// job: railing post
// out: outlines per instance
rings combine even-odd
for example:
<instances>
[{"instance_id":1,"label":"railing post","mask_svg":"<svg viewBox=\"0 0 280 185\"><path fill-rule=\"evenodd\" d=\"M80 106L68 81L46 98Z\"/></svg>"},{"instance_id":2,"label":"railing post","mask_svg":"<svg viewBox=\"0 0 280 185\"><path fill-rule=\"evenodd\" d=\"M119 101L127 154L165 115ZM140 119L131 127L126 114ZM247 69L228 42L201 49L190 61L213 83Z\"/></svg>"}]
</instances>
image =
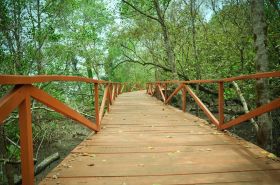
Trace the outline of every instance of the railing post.
<instances>
[{"instance_id":1,"label":"railing post","mask_svg":"<svg viewBox=\"0 0 280 185\"><path fill-rule=\"evenodd\" d=\"M118 84L115 84L116 87L115 98L118 97L119 88Z\"/></svg>"},{"instance_id":2,"label":"railing post","mask_svg":"<svg viewBox=\"0 0 280 185\"><path fill-rule=\"evenodd\" d=\"M20 131L21 161L22 181L22 185L34 185L34 171L33 152L32 131L31 107L30 102L30 96L28 95L19 106L19 123Z\"/></svg>"},{"instance_id":3,"label":"railing post","mask_svg":"<svg viewBox=\"0 0 280 185\"><path fill-rule=\"evenodd\" d=\"M106 93L107 99L106 103L107 107L107 112L110 112L110 100L111 102L110 97L110 84L107 84L106 88L108 88L107 95Z\"/></svg>"},{"instance_id":4,"label":"railing post","mask_svg":"<svg viewBox=\"0 0 280 185\"><path fill-rule=\"evenodd\" d=\"M121 92L122 86L122 85L120 82L119 87L119 94L123 93Z\"/></svg>"},{"instance_id":5,"label":"railing post","mask_svg":"<svg viewBox=\"0 0 280 185\"><path fill-rule=\"evenodd\" d=\"M113 102L112 97L112 84L111 83L107 84L109 85L109 96L108 94L109 98L109 102L111 106L112 104L112 100Z\"/></svg>"},{"instance_id":6,"label":"railing post","mask_svg":"<svg viewBox=\"0 0 280 185\"><path fill-rule=\"evenodd\" d=\"M218 102L219 108L218 106L219 114L219 128L224 122L224 82L219 82L219 86L218 93L219 97L218 98Z\"/></svg>"},{"instance_id":7,"label":"railing post","mask_svg":"<svg viewBox=\"0 0 280 185\"><path fill-rule=\"evenodd\" d=\"M125 87L125 83L122 84L121 93L122 93L126 90L124 89Z\"/></svg>"},{"instance_id":8,"label":"railing post","mask_svg":"<svg viewBox=\"0 0 280 185\"><path fill-rule=\"evenodd\" d=\"M112 101L116 100L115 99L114 94L115 96L115 85L113 84L111 85L112 89L111 96L112 97Z\"/></svg>"},{"instance_id":9,"label":"railing post","mask_svg":"<svg viewBox=\"0 0 280 185\"><path fill-rule=\"evenodd\" d=\"M182 111L185 112L186 112L186 92L185 88L182 88Z\"/></svg>"},{"instance_id":10,"label":"railing post","mask_svg":"<svg viewBox=\"0 0 280 185\"><path fill-rule=\"evenodd\" d=\"M116 86L116 84L113 84L114 88L113 100L115 101L117 89Z\"/></svg>"},{"instance_id":11,"label":"railing post","mask_svg":"<svg viewBox=\"0 0 280 185\"><path fill-rule=\"evenodd\" d=\"M98 83L94 83L94 89L95 95L94 93L95 100L95 104L94 102L95 106L95 112L96 122L98 130L100 129L100 125L99 112L99 94L98 85L99 87Z\"/></svg>"},{"instance_id":12,"label":"railing post","mask_svg":"<svg viewBox=\"0 0 280 185\"><path fill-rule=\"evenodd\" d=\"M165 99L167 99L167 83L165 83L165 88L164 86L165 90L165 94L163 95L165 95Z\"/></svg>"}]
</instances>

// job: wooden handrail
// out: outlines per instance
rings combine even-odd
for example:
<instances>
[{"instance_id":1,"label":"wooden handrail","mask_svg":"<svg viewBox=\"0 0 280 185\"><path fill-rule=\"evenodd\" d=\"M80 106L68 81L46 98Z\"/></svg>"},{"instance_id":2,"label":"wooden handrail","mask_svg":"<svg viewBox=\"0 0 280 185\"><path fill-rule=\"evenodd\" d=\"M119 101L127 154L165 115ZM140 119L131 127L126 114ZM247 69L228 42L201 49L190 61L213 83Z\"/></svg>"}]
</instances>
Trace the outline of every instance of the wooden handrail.
<instances>
[{"instance_id":1,"label":"wooden handrail","mask_svg":"<svg viewBox=\"0 0 280 185\"><path fill-rule=\"evenodd\" d=\"M166 100L164 102L165 104L169 103L172 98L181 90L182 92L182 109L185 113L186 107L186 98L185 96L187 92L193 97L195 101L205 114L216 127L221 130L229 128L239 124L252 118L271 111L280 107L280 98L279 98L261 106L252 110L249 112L225 123L224 122L224 83L240 80L245 80L267 78L280 78L280 71L275 71L273 72L269 72L253 74L221 79L215 80L200 80L180 81L176 80L162 81L150 82L146 84L147 94L154 95L158 88L153 88L153 86L164 85L166 88L168 84L172 84L177 85L177 88L173 91L169 97L164 96ZM214 83L218 84L218 111L219 115L218 119L210 112L206 106L191 89L187 84L204 84L207 83ZM162 95L164 92L158 92ZM165 94L167 90L165 87Z\"/></svg>"},{"instance_id":2,"label":"wooden handrail","mask_svg":"<svg viewBox=\"0 0 280 185\"><path fill-rule=\"evenodd\" d=\"M196 84L211 83L228 82L236 81L241 80L245 80L256 79L265 78L280 77L280 71L276 71L272 72L268 72L252 74L247 75L243 75L235 77L219 79L215 80L216 79L197 80L181 81L175 80L163 81L149 82L146 84L174 84L178 83L183 84L181 83L188 84Z\"/></svg>"},{"instance_id":3,"label":"wooden handrail","mask_svg":"<svg viewBox=\"0 0 280 185\"><path fill-rule=\"evenodd\" d=\"M51 75L28 76L14 75L0 75L0 85L15 85L12 90L0 99L0 125L4 123L4 121L14 109L19 108L19 117L20 137L22 184L25 185L34 185L34 175L33 152L31 107L31 98L35 99L39 101L57 112L76 121L81 124L95 131L100 131L105 104L107 105L107 110L109 113L109 107L118 95L122 93L121 83L98 80L83 77ZM67 105L53 97L46 92L32 85L33 83L52 82L55 81L83 82L94 84L94 97L95 117L96 119L94 123ZM101 105L99 105L99 89L100 85L105 85L105 89ZM114 88L113 92L110 88Z\"/></svg>"}]
</instances>

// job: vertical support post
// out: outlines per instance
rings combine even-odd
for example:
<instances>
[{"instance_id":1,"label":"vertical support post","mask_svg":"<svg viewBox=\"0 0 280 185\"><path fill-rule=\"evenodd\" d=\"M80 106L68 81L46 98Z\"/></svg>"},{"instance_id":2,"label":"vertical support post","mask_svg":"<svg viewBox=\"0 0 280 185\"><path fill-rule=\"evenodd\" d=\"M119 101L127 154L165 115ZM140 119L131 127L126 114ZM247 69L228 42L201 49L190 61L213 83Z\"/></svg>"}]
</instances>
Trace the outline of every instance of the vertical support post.
<instances>
[{"instance_id":1,"label":"vertical support post","mask_svg":"<svg viewBox=\"0 0 280 185\"><path fill-rule=\"evenodd\" d=\"M22 184L25 185L34 185L34 171L33 152L32 131L32 126L31 109L30 96L26 96L25 100L19 105L19 118L20 136L21 156L21 164L22 180Z\"/></svg>"},{"instance_id":2,"label":"vertical support post","mask_svg":"<svg viewBox=\"0 0 280 185\"><path fill-rule=\"evenodd\" d=\"M113 95L113 99L115 102L117 87L116 89L116 84L113 84L114 91Z\"/></svg>"},{"instance_id":3,"label":"vertical support post","mask_svg":"<svg viewBox=\"0 0 280 185\"><path fill-rule=\"evenodd\" d=\"M108 84L109 86L109 96L110 104L111 106L113 101L112 98L112 84Z\"/></svg>"},{"instance_id":4,"label":"vertical support post","mask_svg":"<svg viewBox=\"0 0 280 185\"><path fill-rule=\"evenodd\" d=\"M182 111L185 112L186 112L186 92L185 88L182 88Z\"/></svg>"},{"instance_id":5,"label":"vertical support post","mask_svg":"<svg viewBox=\"0 0 280 185\"><path fill-rule=\"evenodd\" d=\"M96 123L99 130L100 127L100 123L99 114L99 94L98 87L98 83L94 83L94 91L95 95L94 93L95 100L95 104L94 102L95 106Z\"/></svg>"},{"instance_id":6,"label":"vertical support post","mask_svg":"<svg viewBox=\"0 0 280 185\"><path fill-rule=\"evenodd\" d=\"M125 83L121 84L121 93L123 93L125 85Z\"/></svg>"},{"instance_id":7,"label":"vertical support post","mask_svg":"<svg viewBox=\"0 0 280 185\"><path fill-rule=\"evenodd\" d=\"M115 92L115 87L113 83L111 84L112 92L111 90L111 95L112 99L111 97L112 101L113 103L113 100L115 100L114 96Z\"/></svg>"},{"instance_id":8,"label":"vertical support post","mask_svg":"<svg viewBox=\"0 0 280 185\"><path fill-rule=\"evenodd\" d=\"M107 112L110 112L110 100L111 102L110 97L110 84L107 84L106 88L108 88L107 95L106 93L107 99L106 103L107 107Z\"/></svg>"},{"instance_id":9,"label":"vertical support post","mask_svg":"<svg viewBox=\"0 0 280 185\"><path fill-rule=\"evenodd\" d=\"M118 95L119 88L118 84L115 84L116 89L115 93L115 97L119 96Z\"/></svg>"},{"instance_id":10,"label":"vertical support post","mask_svg":"<svg viewBox=\"0 0 280 185\"><path fill-rule=\"evenodd\" d=\"M120 82L119 87L119 94L123 93L122 92L122 84Z\"/></svg>"},{"instance_id":11,"label":"vertical support post","mask_svg":"<svg viewBox=\"0 0 280 185\"><path fill-rule=\"evenodd\" d=\"M165 95L165 99L167 99L167 83L165 83L165 88L164 86L165 90L165 94L163 95Z\"/></svg>"},{"instance_id":12,"label":"vertical support post","mask_svg":"<svg viewBox=\"0 0 280 185\"><path fill-rule=\"evenodd\" d=\"M219 86L218 93L219 97L218 98L218 102L219 108L218 106L219 114L219 126L221 126L224 122L224 84L223 82L219 82Z\"/></svg>"},{"instance_id":13,"label":"vertical support post","mask_svg":"<svg viewBox=\"0 0 280 185\"><path fill-rule=\"evenodd\" d=\"M121 86L121 84L118 84L118 96L120 94Z\"/></svg>"}]
</instances>

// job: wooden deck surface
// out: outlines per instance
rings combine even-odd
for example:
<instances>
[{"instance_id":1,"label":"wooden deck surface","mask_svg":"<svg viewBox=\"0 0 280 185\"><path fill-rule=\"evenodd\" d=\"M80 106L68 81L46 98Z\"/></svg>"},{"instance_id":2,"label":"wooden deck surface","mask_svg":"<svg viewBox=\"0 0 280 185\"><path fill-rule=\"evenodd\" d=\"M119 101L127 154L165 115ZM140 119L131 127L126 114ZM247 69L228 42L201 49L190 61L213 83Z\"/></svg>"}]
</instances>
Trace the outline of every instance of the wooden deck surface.
<instances>
[{"instance_id":1,"label":"wooden deck surface","mask_svg":"<svg viewBox=\"0 0 280 185\"><path fill-rule=\"evenodd\" d=\"M280 163L267 157L268 153L256 146L243 140L231 136L227 133L217 131L216 129L209 126L207 122L189 114L168 106L164 106L163 103L145 94L144 90L120 95L112 107L111 112L105 116L102 122L103 128L98 134L92 135L84 141L77 147L53 170L48 175L39 185L55 185L59 184L72 185L76 184L89 185L139 185L188 184L236 184L240 185L263 184L268 184L275 185L280 184Z\"/></svg>"}]
</instances>

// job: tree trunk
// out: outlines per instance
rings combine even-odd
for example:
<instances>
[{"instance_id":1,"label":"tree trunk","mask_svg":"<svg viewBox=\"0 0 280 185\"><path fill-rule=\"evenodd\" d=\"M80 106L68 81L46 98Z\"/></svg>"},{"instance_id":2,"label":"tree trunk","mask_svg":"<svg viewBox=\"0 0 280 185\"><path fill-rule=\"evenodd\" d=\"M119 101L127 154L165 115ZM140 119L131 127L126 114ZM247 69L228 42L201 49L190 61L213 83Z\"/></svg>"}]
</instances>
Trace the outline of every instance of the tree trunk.
<instances>
[{"instance_id":1,"label":"tree trunk","mask_svg":"<svg viewBox=\"0 0 280 185\"><path fill-rule=\"evenodd\" d=\"M22 62L22 54L23 56L22 47L22 40L21 35L22 31L22 27L21 22L22 24L21 16L22 10L22 6L21 2L14 1L13 4L13 20L14 24L13 33L15 44L15 48L16 48L14 56L15 66L15 70L17 74L24 74Z\"/></svg>"},{"instance_id":2,"label":"tree trunk","mask_svg":"<svg viewBox=\"0 0 280 185\"><path fill-rule=\"evenodd\" d=\"M201 78L201 70L200 63L198 59L198 54L196 42L196 28L195 24L196 14L197 13L196 10L195 6L196 0L191 0L190 3L190 10L191 18L192 32L192 36L193 52L194 58L196 69L196 80L202 79ZM196 116L200 115L199 114L199 107L200 106L196 105ZM199 84L196 85L196 90L199 91Z\"/></svg>"},{"instance_id":3,"label":"tree trunk","mask_svg":"<svg viewBox=\"0 0 280 185\"><path fill-rule=\"evenodd\" d=\"M171 67L173 78L174 79L178 79L177 71L176 66L175 56L174 52L169 36L168 29L165 23L164 16L164 14L160 7L159 2L158 0L153 0L154 4L157 14L158 18L162 31L162 33L164 41L164 45L167 57L168 62Z\"/></svg>"},{"instance_id":4,"label":"tree trunk","mask_svg":"<svg viewBox=\"0 0 280 185\"><path fill-rule=\"evenodd\" d=\"M41 17L40 4L41 6L40 0L37 0L37 34L36 38L37 42L36 54L37 66L37 73L40 74L44 73L43 71L42 54L43 56L42 52L42 48L43 44L42 36L41 21Z\"/></svg>"},{"instance_id":5,"label":"tree trunk","mask_svg":"<svg viewBox=\"0 0 280 185\"><path fill-rule=\"evenodd\" d=\"M245 113L248 113L249 111L247 103L238 85L235 81L232 81L233 87L234 85L235 90L237 93L239 97L243 107ZM258 133L259 127L258 125L253 118L251 118L250 121L253 125L257 134L257 131Z\"/></svg>"},{"instance_id":6,"label":"tree trunk","mask_svg":"<svg viewBox=\"0 0 280 185\"><path fill-rule=\"evenodd\" d=\"M268 62L267 41L267 26L265 21L264 8L264 0L251 0L251 6L253 26L254 40L256 52L255 62L256 66L256 72L263 72L268 71L268 67L269 61ZM257 141L259 145L266 149L270 149L272 138L272 124L271 119L268 113L266 113L258 117L259 130L257 134ZM268 79L260 79L256 81L257 105L258 106L265 104L269 102L269 98Z\"/></svg>"}]
</instances>

